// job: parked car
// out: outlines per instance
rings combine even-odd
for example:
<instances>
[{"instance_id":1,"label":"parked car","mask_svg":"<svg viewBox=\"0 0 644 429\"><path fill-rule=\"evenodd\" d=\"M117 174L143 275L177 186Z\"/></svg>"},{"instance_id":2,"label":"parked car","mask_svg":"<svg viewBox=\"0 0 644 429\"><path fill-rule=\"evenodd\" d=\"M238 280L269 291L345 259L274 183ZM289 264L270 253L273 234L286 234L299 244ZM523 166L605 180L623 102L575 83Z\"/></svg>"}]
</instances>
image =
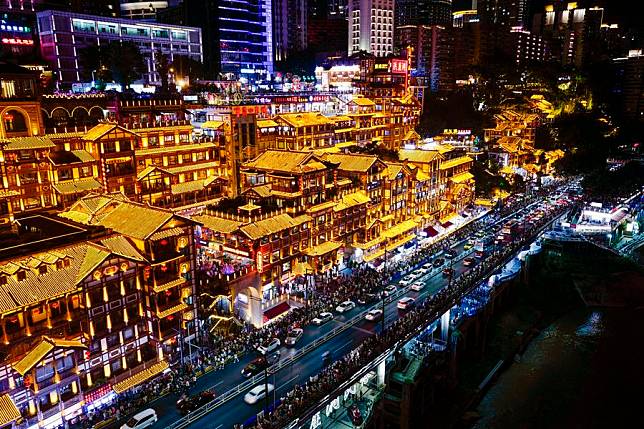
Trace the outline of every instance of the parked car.
<instances>
[{"instance_id":1,"label":"parked car","mask_svg":"<svg viewBox=\"0 0 644 429\"><path fill-rule=\"evenodd\" d=\"M312 321L313 324L319 326L328 322L334 318L333 314L329 312L325 312L321 313L315 318Z\"/></svg>"},{"instance_id":2,"label":"parked car","mask_svg":"<svg viewBox=\"0 0 644 429\"><path fill-rule=\"evenodd\" d=\"M365 319L368 321L377 321L381 319L383 315L383 311L380 309L372 309L365 315Z\"/></svg>"},{"instance_id":3,"label":"parked car","mask_svg":"<svg viewBox=\"0 0 644 429\"><path fill-rule=\"evenodd\" d=\"M413 284L412 284L410 288L412 290L417 292L421 290L425 287L425 284L421 282L417 282Z\"/></svg>"},{"instance_id":4,"label":"parked car","mask_svg":"<svg viewBox=\"0 0 644 429\"><path fill-rule=\"evenodd\" d=\"M281 341L277 338L271 338L258 347L258 352L265 355L266 354L270 353L276 350L281 346Z\"/></svg>"},{"instance_id":5,"label":"parked car","mask_svg":"<svg viewBox=\"0 0 644 429\"><path fill-rule=\"evenodd\" d=\"M403 311L411 309L416 301L413 298L409 297L404 297L398 301L397 306L398 309Z\"/></svg>"},{"instance_id":6,"label":"parked car","mask_svg":"<svg viewBox=\"0 0 644 429\"><path fill-rule=\"evenodd\" d=\"M376 301L377 299L377 295L368 293L360 296L357 300L358 304L363 305L367 305L372 303Z\"/></svg>"},{"instance_id":7,"label":"parked car","mask_svg":"<svg viewBox=\"0 0 644 429\"><path fill-rule=\"evenodd\" d=\"M456 257L458 253L454 250L453 249L449 249L444 253L446 258L451 259L455 258Z\"/></svg>"},{"instance_id":8,"label":"parked car","mask_svg":"<svg viewBox=\"0 0 644 429\"><path fill-rule=\"evenodd\" d=\"M474 265L476 263L476 259L473 257L465 257L463 261L463 265L467 267Z\"/></svg>"},{"instance_id":9,"label":"parked car","mask_svg":"<svg viewBox=\"0 0 644 429\"><path fill-rule=\"evenodd\" d=\"M152 408L148 408L136 414L132 417L124 424L121 427L121 429L142 429L147 428L155 424L158 420L156 412Z\"/></svg>"},{"instance_id":10,"label":"parked car","mask_svg":"<svg viewBox=\"0 0 644 429\"><path fill-rule=\"evenodd\" d=\"M384 296L388 297L389 296L396 292L397 289L395 285L387 285L383 290L383 292Z\"/></svg>"},{"instance_id":11,"label":"parked car","mask_svg":"<svg viewBox=\"0 0 644 429\"><path fill-rule=\"evenodd\" d=\"M350 300L348 300L341 303L336 307L336 311L339 313L343 313L355 308L355 306L356 306L354 302Z\"/></svg>"},{"instance_id":12,"label":"parked car","mask_svg":"<svg viewBox=\"0 0 644 429\"><path fill-rule=\"evenodd\" d=\"M434 267L440 267L445 264L445 259L443 258L436 258L433 263Z\"/></svg>"},{"instance_id":13,"label":"parked car","mask_svg":"<svg viewBox=\"0 0 644 429\"><path fill-rule=\"evenodd\" d=\"M256 386L244 395L244 400L247 404L252 405L265 398L266 394L270 394L274 389L274 385L269 383L267 384L261 384Z\"/></svg>"},{"instance_id":14,"label":"parked car","mask_svg":"<svg viewBox=\"0 0 644 429\"><path fill-rule=\"evenodd\" d=\"M427 272L431 272L433 266L431 262L427 262L422 266Z\"/></svg>"},{"instance_id":15,"label":"parked car","mask_svg":"<svg viewBox=\"0 0 644 429\"><path fill-rule=\"evenodd\" d=\"M475 243L475 241L471 239L464 244L463 248L464 250L468 250L474 247Z\"/></svg>"},{"instance_id":16,"label":"parked car","mask_svg":"<svg viewBox=\"0 0 644 429\"><path fill-rule=\"evenodd\" d=\"M289 331L285 340L285 345L288 346L294 346L301 338L303 334L303 329L299 328L294 328Z\"/></svg>"}]
</instances>

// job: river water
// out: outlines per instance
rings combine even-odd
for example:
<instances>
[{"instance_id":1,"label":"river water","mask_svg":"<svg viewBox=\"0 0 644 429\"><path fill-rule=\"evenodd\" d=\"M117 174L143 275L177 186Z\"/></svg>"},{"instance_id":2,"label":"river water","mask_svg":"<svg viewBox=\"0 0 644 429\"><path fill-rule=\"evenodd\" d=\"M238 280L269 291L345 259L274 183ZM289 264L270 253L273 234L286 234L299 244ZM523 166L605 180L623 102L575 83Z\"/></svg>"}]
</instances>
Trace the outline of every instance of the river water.
<instances>
[{"instance_id":1,"label":"river water","mask_svg":"<svg viewBox=\"0 0 644 429\"><path fill-rule=\"evenodd\" d=\"M561 317L541 332L528 347L521 358L503 373L483 398L477 410L482 418L472 427L477 429L588 428L644 428L644 310L606 309L592 309L580 308Z\"/></svg>"}]
</instances>

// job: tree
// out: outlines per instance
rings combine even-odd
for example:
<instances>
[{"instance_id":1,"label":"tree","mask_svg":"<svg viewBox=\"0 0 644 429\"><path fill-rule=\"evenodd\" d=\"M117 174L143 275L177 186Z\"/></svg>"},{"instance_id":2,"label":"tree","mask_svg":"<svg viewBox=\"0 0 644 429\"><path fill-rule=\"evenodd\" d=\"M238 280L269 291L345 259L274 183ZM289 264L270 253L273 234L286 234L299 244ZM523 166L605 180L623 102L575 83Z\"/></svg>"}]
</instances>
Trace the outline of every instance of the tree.
<instances>
[{"instance_id":1,"label":"tree","mask_svg":"<svg viewBox=\"0 0 644 429\"><path fill-rule=\"evenodd\" d=\"M205 74L204 67L202 63L189 57L185 56L174 56L172 63L176 75L188 80L192 82L199 80L203 80L205 78Z\"/></svg>"},{"instance_id":2,"label":"tree","mask_svg":"<svg viewBox=\"0 0 644 429\"><path fill-rule=\"evenodd\" d=\"M155 59L156 70L160 77L161 85L159 89L159 93L163 94L167 94L170 92L169 81L168 77L170 72L170 62L168 56L161 51L162 50L157 50L154 55Z\"/></svg>"},{"instance_id":3,"label":"tree","mask_svg":"<svg viewBox=\"0 0 644 429\"><path fill-rule=\"evenodd\" d=\"M114 81L120 84L122 89L126 89L132 82L140 77L145 69L145 65L141 54L137 46L131 42L112 41L106 45L96 46L92 46L82 49L79 53L80 60L84 66L82 75L86 79L91 79L98 83L99 88L104 88L105 83Z\"/></svg>"}]
</instances>

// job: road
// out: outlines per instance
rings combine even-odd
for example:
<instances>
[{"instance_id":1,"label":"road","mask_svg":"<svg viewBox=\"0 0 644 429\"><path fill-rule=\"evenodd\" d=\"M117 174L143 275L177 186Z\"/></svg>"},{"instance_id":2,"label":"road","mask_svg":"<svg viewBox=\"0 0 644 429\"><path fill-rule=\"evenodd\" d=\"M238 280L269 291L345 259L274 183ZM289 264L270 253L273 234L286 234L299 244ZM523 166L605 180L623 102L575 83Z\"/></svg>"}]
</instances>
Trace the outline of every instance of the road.
<instances>
[{"instance_id":1,"label":"road","mask_svg":"<svg viewBox=\"0 0 644 429\"><path fill-rule=\"evenodd\" d=\"M320 371L322 364L321 354L330 350L334 360L355 348L367 337L381 330L381 322L369 322L362 319L357 323L351 326L326 342L319 345L293 363L270 375L268 382L277 387L271 395L271 402L287 393L296 384L301 384ZM251 406L243 402L243 392L215 409L210 414L186 427L195 428L222 429L231 427L235 424L244 422L256 415L264 407L264 402ZM218 393L227 392L246 380L240 373L241 369L258 355L252 353L243 357L240 362L227 365L224 369L207 374L197 380L190 390L191 394L212 388ZM322 337L359 314L371 308L382 308L382 304L378 302L368 306L358 306L354 309L343 314L336 314L333 320L321 326L307 326L296 348L280 347L280 360L286 359L294 354L300 349ZM157 413L159 419L154 428L168 427L181 417L176 408L175 403L178 398L177 394L170 394L149 404ZM449 279L442 275L442 266L419 279L426 285L420 292L408 291L399 297L409 296L421 301L448 285ZM452 261L455 278L468 269L462 262L463 258L472 253L472 249L464 251L464 241L452 247L457 253L457 257ZM401 315L396 307L397 299L385 305L385 324L389 325ZM488 227L490 233L496 233L502 221ZM443 267L449 265L449 259Z\"/></svg>"}]
</instances>

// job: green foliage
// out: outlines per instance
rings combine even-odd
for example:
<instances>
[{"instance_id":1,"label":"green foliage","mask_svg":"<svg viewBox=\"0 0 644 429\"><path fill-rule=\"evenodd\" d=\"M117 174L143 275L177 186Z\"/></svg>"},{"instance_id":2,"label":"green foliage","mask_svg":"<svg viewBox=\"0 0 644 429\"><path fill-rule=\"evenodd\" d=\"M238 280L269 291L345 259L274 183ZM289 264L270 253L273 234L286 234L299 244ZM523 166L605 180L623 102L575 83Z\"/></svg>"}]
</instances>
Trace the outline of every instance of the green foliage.
<instances>
[{"instance_id":1,"label":"green foliage","mask_svg":"<svg viewBox=\"0 0 644 429\"><path fill-rule=\"evenodd\" d=\"M186 56L180 56L176 55L172 62L172 66L175 70L175 74L180 77L185 79L186 77L191 82L204 79L205 73L203 63Z\"/></svg>"},{"instance_id":2,"label":"green foliage","mask_svg":"<svg viewBox=\"0 0 644 429\"><path fill-rule=\"evenodd\" d=\"M491 118L483 112L476 110L474 106L475 102L472 93L468 90L456 91L446 97L439 97L433 94L427 94L425 98L425 106L417 130L423 136L433 136L442 133L444 129L450 128L473 129L473 134L478 135L482 134L483 128L493 125Z\"/></svg>"},{"instance_id":3,"label":"green foliage","mask_svg":"<svg viewBox=\"0 0 644 429\"><path fill-rule=\"evenodd\" d=\"M479 161L475 161L471 171L474 176L474 179L476 183L476 192L477 196L485 196L483 197L493 196L495 190L499 190L510 191L512 188L506 179L499 175L494 173L493 169L498 172L498 164L495 168L496 163L492 163L490 167L484 163Z\"/></svg>"},{"instance_id":4,"label":"green foliage","mask_svg":"<svg viewBox=\"0 0 644 429\"><path fill-rule=\"evenodd\" d=\"M159 74L161 82L161 86L159 89L159 93L166 94L170 92L169 81L168 77L170 72L170 61L167 55L160 50L155 51L155 60L156 70Z\"/></svg>"},{"instance_id":5,"label":"green foliage","mask_svg":"<svg viewBox=\"0 0 644 429\"><path fill-rule=\"evenodd\" d=\"M98 83L99 88L104 88L105 83L113 81L121 85L123 89L127 89L132 82L140 78L145 69L143 58L136 44L129 42L112 41L106 45L87 47L79 51L79 57L84 65L83 74L86 79L91 78L93 73L95 79Z\"/></svg>"},{"instance_id":6,"label":"green foliage","mask_svg":"<svg viewBox=\"0 0 644 429\"><path fill-rule=\"evenodd\" d=\"M388 149L377 144L372 142L363 146L358 146L353 149L353 152L358 153L366 154L375 155L380 159L387 162L399 162L399 156L398 151L394 150Z\"/></svg>"}]
</instances>

